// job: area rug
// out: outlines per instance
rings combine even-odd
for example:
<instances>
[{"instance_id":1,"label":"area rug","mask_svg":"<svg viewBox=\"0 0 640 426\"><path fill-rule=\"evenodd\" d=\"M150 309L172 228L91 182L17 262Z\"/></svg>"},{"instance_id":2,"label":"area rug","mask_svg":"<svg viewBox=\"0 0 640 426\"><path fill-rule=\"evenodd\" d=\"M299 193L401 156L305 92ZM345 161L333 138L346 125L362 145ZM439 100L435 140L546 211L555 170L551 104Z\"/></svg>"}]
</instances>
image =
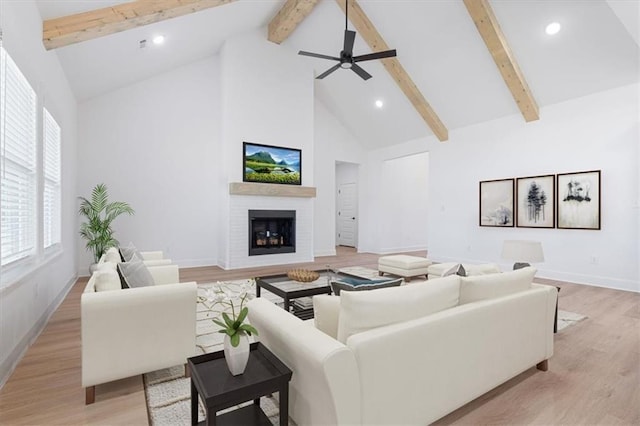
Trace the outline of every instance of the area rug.
<instances>
[{"instance_id":1,"label":"area rug","mask_svg":"<svg viewBox=\"0 0 640 426\"><path fill-rule=\"evenodd\" d=\"M562 310L558 310L557 332L560 332L571 326L576 324L581 321L588 318L587 316L580 314L566 311Z\"/></svg>"}]
</instances>

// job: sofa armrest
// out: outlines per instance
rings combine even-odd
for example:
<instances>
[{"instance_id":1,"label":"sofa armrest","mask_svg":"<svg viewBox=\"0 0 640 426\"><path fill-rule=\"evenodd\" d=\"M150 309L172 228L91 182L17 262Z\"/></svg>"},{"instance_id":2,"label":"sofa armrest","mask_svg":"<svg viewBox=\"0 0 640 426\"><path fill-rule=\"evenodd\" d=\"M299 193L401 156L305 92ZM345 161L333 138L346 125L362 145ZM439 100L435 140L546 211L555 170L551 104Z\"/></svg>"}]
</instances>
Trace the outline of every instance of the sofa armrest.
<instances>
[{"instance_id":1,"label":"sofa armrest","mask_svg":"<svg viewBox=\"0 0 640 426\"><path fill-rule=\"evenodd\" d=\"M147 267L152 276L154 280L155 285L161 285L178 283L180 282L179 275L179 267L176 265L163 265L159 266L155 266Z\"/></svg>"},{"instance_id":2,"label":"sofa armrest","mask_svg":"<svg viewBox=\"0 0 640 426\"><path fill-rule=\"evenodd\" d=\"M130 289L125 290L91 293L84 293L81 297L82 375L82 385L86 387L185 363L187 357L195 355L195 346L197 283L192 282Z\"/></svg>"},{"instance_id":3,"label":"sofa armrest","mask_svg":"<svg viewBox=\"0 0 640 426\"><path fill-rule=\"evenodd\" d=\"M154 260L143 260L143 262L147 267L160 266L171 265L172 263L171 259L158 259Z\"/></svg>"},{"instance_id":4,"label":"sofa armrest","mask_svg":"<svg viewBox=\"0 0 640 426\"><path fill-rule=\"evenodd\" d=\"M249 302L249 320L259 333L258 339L294 372L289 388L290 417L298 424L334 425L339 424L353 425L361 423L359 373L353 354L346 346L277 306L262 298L256 298Z\"/></svg>"},{"instance_id":5,"label":"sofa armrest","mask_svg":"<svg viewBox=\"0 0 640 426\"><path fill-rule=\"evenodd\" d=\"M164 259L164 256L162 251L141 251L140 254L145 261L150 260L160 260Z\"/></svg>"}]
</instances>

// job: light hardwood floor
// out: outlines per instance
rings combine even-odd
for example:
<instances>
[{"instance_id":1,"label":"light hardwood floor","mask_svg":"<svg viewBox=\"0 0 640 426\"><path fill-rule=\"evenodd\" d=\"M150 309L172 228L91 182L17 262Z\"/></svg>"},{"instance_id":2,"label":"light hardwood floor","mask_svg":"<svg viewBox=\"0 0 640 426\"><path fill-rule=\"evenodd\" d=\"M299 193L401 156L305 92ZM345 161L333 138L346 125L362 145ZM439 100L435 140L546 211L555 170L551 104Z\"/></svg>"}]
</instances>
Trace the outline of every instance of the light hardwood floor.
<instances>
[{"instance_id":1,"label":"light hardwood floor","mask_svg":"<svg viewBox=\"0 0 640 426\"><path fill-rule=\"evenodd\" d=\"M555 336L555 354L549 364L549 372L539 372L534 367L440 420L437 424L521 424L640 425L640 294L575 284L547 281L561 287L559 308L587 315L587 319ZM148 423L141 377L138 376L96 387L96 404L84 406L84 391L81 387L80 338L80 296L87 278L79 279L41 334L30 348L0 393L0 425L100 424L109 425L143 425ZM216 267L181 269L181 281L206 282L285 272L290 266L282 266L226 271ZM319 267L329 264L334 268L349 266L377 267L377 255L355 253L353 249L339 248L337 256L322 257L307 265Z\"/></svg>"}]
</instances>

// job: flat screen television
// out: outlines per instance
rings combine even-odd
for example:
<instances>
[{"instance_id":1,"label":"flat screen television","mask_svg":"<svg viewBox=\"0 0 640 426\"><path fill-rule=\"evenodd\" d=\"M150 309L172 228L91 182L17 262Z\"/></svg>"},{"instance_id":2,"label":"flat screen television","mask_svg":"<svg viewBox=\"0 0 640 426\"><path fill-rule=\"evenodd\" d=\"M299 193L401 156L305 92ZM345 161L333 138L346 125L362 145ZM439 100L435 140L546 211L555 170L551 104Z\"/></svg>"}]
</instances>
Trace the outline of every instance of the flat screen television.
<instances>
[{"instance_id":1,"label":"flat screen television","mask_svg":"<svg viewBox=\"0 0 640 426\"><path fill-rule=\"evenodd\" d=\"M279 184L301 185L301 150L292 148L281 147L244 142L243 145L243 182L253 182Z\"/></svg>"}]
</instances>

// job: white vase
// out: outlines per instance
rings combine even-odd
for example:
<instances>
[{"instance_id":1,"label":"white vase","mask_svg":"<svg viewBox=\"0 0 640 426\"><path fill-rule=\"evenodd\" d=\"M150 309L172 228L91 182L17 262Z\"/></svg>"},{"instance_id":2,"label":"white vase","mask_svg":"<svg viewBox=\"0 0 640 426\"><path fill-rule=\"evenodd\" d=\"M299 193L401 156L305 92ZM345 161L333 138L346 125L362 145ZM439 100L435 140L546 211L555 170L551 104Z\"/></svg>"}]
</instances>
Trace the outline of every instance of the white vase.
<instances>
[{"instance_id":1,"label":"white vase","mask_svg":"<svg viewBox=\"0 0 640 426\"><path fill-rule=\"evenodd\" d=\"M250 346L248 336L244 335L240 335L239 343L237 347L232 346L229 335L224 335L224 354L227 365L232 375L236 376L244 373L248 361L250 350Z\"/></svg>"}]
</instances>

